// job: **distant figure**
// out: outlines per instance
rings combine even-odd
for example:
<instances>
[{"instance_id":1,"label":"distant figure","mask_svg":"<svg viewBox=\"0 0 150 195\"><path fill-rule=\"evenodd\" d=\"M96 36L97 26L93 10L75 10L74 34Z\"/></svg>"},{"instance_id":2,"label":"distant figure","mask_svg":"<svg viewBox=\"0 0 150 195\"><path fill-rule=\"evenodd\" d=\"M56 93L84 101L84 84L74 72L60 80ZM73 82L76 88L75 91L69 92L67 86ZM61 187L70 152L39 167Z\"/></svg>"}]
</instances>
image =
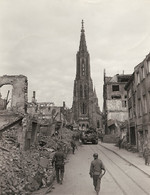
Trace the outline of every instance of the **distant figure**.
<instances>
[{"instance_id":1,"label":"distant figure","mask_svg":"<svg viewBox=\"0 0 150 195\"><path fill-rule=\"evenodd\" d=\"M103 142L103 138L104 136L102 131L101 129L99 136L99 137L101 141L102 142Z\"/></svg>"},{"instance_id":2,"label":"distant figure","mask_svg":"<svg viewBox=\"0 0 150 195\"><path fill-rule=\"evenodd\" d=\"M121 149L121 147L122 139L120 137L118 143L119 149Z\"/></svg>"},{"instance_id":3,"label":"distant figure","mask_svg":"<svg viewBox=\"0 0 150 195\"><path fill-rule=\"evenodd\" d=\"M94 188L96 192L97 195L99 194L100 188L101 179L105 173L106 172L103 162L99 159L98 158L98 154L96 153L94 154L93 155L94 159L91 163L90 170L89 175L90 173L91 178L93 178L93 182Z\"/></svg>"},{"instance_id":4,"label":"distant figure","mask_svg":"<svg viewBox=\"0 0 150 195\"><path fill-rule=\"evenodd\" d=\"M65 156L60 147L59 145L57 148L57 152L55 153L53 158L52 161L52 165L53 167L55 163L56 176L57 182L58 183L62 184L62 183L64 175L64 167L65 161L64 163L65 157Z\"/></svg>"},{"instance_id":5,"label":"distant figure","mask_svg":"<svg viewBox=\"0 0 150 195\"><path fill-rule=\"evenodd\" d=\"M146 148L145 147L143 155L145 159L145 165L149 165L150 163L150 149L147 145Z\"/></svg>"},{"instance_id":6,"label":"distant figure","mask_svg":"<svg viewBox=\"0 0 150 195\"><path fill-rule=\"evenodd\" d=\"M73 155L75 151L76 148L77 150L77 146L74 139L72 139L70 143L71 144Z\"/></svg>"}]
</instances>

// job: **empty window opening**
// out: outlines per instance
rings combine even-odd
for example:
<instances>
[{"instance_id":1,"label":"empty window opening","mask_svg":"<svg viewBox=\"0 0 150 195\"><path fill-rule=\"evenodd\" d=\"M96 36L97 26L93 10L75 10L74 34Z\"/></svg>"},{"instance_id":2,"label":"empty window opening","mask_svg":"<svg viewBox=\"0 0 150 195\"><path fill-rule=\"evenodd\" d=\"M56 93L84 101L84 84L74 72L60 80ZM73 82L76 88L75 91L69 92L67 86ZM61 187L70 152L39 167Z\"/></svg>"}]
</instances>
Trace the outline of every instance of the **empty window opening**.
<instances>
[{"instance_id":1,"label":"empty window opening","mask_svg":"<svg viewBox=\"0 0 150 195\"><path fill-rule=\"evenodd\" d=\"M140 82L140 76L138 71L137 74L137 86Z\"/></svg>"},{"instance_id":2,"label":"empty window opening","mask_svg":"<svg viewBox=\"0 0 150 195\"><path fill-rule=\"evenodd\" d=\"M124 100L122 102L122 107L127 107L127 102L128 101Z\"/></svg>"},{"instance_id":3,"label":"empty window opening","mask_svg":"<svg viewBox=\"0 0 150 195\"><path fill-rule=\"evenodd\" d=\"M11 108L12 96L12 87L13 89L12 85L3 85L0 89L0 109L5 110L6 109L10 109Z\"/></svg>"},{"instance_id":4,"label":"empty window opening","mask_svg":"<svg viewBox=\"0 0 150 195\"><path fill-rule=\"evenodd\" d=\"M144 106L143 104L144 109L143 109L145 114L146 112L147 114L147 100L145 94L143 97L143 102Z\"/></svg>"},{"instance_id":5,"label":"empty window opening","mask_svg":"<svg viewBox=\"0 0 150 195\"><path fill-rule=\"evenodd\" d=\"M142 73L142 79L146 78L145 77L145 72L144 67L145 66L141 67Z\"/></svg>"},{"instance_id":6,"label":"empty window opening","mask_svg":"<svg viewBox=\"0 0 150 195\"><path fill-rule=\"evenodd\" d=\"M111 98L114 99L121 99L121 95L112 95Z\"/></svg>"},{"instance_id":7,"label":"empty window opening","mask_svg":"<svg viewBox=\"0 0 150 195\"><path fill-rule=\"evenodd\" d=\"M150 58L147 62L147 65L148 73L150 73Z\"/></svg>"},{"instance_id":8,"label":"empty window opening","mask_svg":"<svg viewBox=\"0 0 150 195\"><path fill-rule=\"evenodd\" d=\"M112 85L112 91L119 91L119 85Z\"/></svg>"}]
</instances>

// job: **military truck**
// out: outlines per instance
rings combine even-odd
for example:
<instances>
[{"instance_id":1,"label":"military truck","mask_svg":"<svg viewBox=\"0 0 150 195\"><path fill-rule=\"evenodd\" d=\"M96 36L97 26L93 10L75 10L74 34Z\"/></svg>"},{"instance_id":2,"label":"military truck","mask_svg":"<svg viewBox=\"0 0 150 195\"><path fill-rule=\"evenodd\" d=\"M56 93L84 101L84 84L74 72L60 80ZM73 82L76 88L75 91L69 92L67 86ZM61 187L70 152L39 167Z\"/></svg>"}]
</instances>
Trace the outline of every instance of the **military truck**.
<instances>
[{"instance_id":1,"label":"military truck","mask_svg":"<svg viewBox=\"0 0 150 195\"><path fill-rule=\"evenodd\" d=\"M84 130L86 131L82 131L80 136L80 140L81 140L83 144L89 143L89 142L93 144L98 144L98 135L96 131L90 130Z\"/></svg>"}]
</instances>

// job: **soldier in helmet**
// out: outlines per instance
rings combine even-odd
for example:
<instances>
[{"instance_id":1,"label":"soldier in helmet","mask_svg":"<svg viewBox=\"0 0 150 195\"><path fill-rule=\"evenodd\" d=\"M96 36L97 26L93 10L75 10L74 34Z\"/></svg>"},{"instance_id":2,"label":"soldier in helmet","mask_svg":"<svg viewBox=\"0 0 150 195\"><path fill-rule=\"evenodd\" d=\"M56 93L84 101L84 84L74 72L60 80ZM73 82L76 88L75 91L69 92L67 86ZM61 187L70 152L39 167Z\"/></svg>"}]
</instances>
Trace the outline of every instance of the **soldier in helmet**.
<instances>
[{"instance_id":1,"label":"soldier in helmet","mask_svg":"<svg viewBox=\"0 0 150 195\"><path fill-rule=\"evenodd\" d=\"M149 165L150 163L150 146L149 148L147 144L146 147L144 150L143 157L144 155L145 161L145 165Z\"/></svg>"},{"instance_id":2,"label":"soldier in helmet","mask_svg":"<svg viewBox=\"0 0 150 195\"><path fill-rule=\"evenodd\" d=\"M75 138L72 138L71 142L70 142L72 149L73 155L75 151L76 148L77 150L77 146L75 142Z\"/></svg>"},{"instance_id":3,"label":"soldier in helmet","mask_svg":"<svg viewBox=\"0 0 150 195\"><path fill-rule=\"evenodd\" d=\"M57 147L57 151L54 155L52 161L52 165L53 167L55 163L56 176L57 182L58 183L62 184L63 179L64 175L64 167L65 161L64 163L65 159L65 156L63 152L64 151L62 151L60 146Z\"/></svg>"},{"instance_id":4,"label":"soldier in helmet","mask_svg":"<svg viewBox=\"0 0 150 195\"><path fill-rule=\"evenodd\" d=\"M90 173L91 178L93 178L93 182L94 188L96 192L97 195L99 194L100 188L101 179L104 174L105 174L106 170L103 163L99 158L98 160L98 154L96 153L94 154L93 155L94 159L91 163L90 170L89 175Z\"/></svg>"}]
</instances>

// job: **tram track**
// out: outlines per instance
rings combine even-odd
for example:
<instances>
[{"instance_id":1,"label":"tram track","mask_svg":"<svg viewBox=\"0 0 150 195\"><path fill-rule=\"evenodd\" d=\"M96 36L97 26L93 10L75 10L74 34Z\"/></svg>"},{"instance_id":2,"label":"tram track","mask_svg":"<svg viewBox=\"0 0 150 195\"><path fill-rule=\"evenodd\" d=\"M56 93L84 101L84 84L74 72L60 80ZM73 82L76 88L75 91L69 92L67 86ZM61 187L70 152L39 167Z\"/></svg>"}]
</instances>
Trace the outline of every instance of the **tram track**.
<instances>
[{"instance_id":1,"label":"tram track","mask_svg":"<svg viewBox=\"0 0 150 195\"><path fill-rule=\"evenodd\" d=\"M129 168L130 166L131 168L132 164L126 161L111 151L106 149L106 148L101 149L99 145L95 146L95 144L93 147L89 147L93 153L96 151L101 153L101 155L104 155L107 160L112 167L118 170L118 171L123 177L130 185L131 186L133 185L137 190L139 192L138 194L145 195L143 194L150 195L150 192L149 192L142 187L140 183L139 183L132 177L120 166L119 165L116 161L109 157L110 154L110 156L115 155L123 161L124 161ZM118 180L111 171L110 169L107 169L107 171L112 178L113 180L117 185L124 195L128 195L130 193L126 192L129 191L123 186L127 186L120 183L122 182L118 181ZM137 168L133 166L134 169L137 169L138 172L140 170L138 169ZM104 150L106 151L108 152L104 152ZM108 154L109 152L109 156ZM105 164L107 164L106 162ZM136 194L137 195L137 192ZM139 189L139 191L138 190Z\"/></svg>"}]
</instances>

